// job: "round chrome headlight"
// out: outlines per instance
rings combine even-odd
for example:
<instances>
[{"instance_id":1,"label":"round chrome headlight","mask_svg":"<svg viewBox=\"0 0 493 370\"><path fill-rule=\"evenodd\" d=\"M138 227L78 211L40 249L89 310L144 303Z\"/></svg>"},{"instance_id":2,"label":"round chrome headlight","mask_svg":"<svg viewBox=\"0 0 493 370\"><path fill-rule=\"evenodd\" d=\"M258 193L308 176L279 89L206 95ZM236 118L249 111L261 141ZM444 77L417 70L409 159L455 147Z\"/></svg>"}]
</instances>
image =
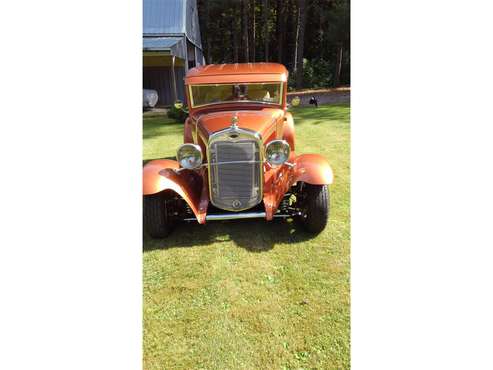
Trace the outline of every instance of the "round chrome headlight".
<instances>
[{"instance_id":1,"label":"round chrome headlight","mask_svg":"<svg viewBox=\"0 0 493 370\"><path fill-rule=\"evenodd\" d=\"M188 169L195 169L199 167L202 163L203 158L201 149L199 145L193 144L184 144L179 147L177 154L177 159L181 167Z\"/></svg>"},{"instance_id":2,"label":"round chrome headlight","mask_svg":"<svg viewBox=\"0 0 493 370\"><path fill-rule=\"evenodd\" d=\"M275 140L266 145L265 152L265 156L268 163L275 167L281 165L288 160L290 153L290 147L288 143L284 140Z\"/></svg>"}]
</instances>

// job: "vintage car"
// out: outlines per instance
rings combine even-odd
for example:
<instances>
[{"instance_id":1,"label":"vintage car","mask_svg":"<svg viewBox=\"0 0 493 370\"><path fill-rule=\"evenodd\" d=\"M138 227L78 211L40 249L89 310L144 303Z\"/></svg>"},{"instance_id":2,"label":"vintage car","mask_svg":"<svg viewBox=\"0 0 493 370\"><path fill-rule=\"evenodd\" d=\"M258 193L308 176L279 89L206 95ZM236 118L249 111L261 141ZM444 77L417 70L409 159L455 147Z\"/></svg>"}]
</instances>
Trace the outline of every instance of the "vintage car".
<instances>
[{"instance_id":1,"label":"vintage car","mask_svg":"<svg viewBox=\"0 0 493 370\"><path fill-rule=\"evenodd\" d=\"M327 224L329 212L329 193L328 186L333 180L333 173L327 160L318 154L296 154L295 149L295 128L292 115L287 109L287 86L288 72L283 65L272 63L250 63L200 66L189 70L185 78L185 84L189 114L184 124L184 143L177 150L176 160L162 159L149 161L143 168L144 225L151 237L165 237L177 221L194 221L204 225L207 221L263 218L268 221L278 218L296 218L308 232L320 233Z\"/></svg>"}]
</instances>

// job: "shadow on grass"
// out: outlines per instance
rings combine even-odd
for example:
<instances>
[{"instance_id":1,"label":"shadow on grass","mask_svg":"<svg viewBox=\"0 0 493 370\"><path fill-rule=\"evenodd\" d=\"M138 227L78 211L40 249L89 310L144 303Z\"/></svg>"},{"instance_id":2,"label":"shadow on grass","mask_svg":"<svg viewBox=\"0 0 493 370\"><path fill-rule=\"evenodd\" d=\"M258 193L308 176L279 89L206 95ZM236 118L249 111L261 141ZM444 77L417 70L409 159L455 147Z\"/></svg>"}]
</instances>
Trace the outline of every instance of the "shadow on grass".
<instances>
[{"instance_id":1,"label":"shadow on grass","mask_svg":"<svg viewBox=\"0 0 493 370\"><path fill-rule=\"evenodd\" d=\"M251 252L261 252L270 250L278 243L300 243L314 237L303 231L300 226L292 220L276 219L272 221L266 221L262 219L257 220L246 220L214 221L201 225L196 222L182 222L178 223L173 231L167 238L161 239L153 239L144 233L144 252L149 250L189 247L206 246L212 244L234 241L236 245ZM167 159L176 160L175 156L143 160L143 166L151 160L160 159Z\"/></svg>"},{"instance_id":2,"label":"shadow on grass","mask_svg":"<svg viewBox=\"0 0 493 370\"><path fill-rule=\"evenodd\" d=\"M155 137L162 137L168 135L178 134L182 134L183 132L184 123L176 120L165 117L157 117L154 116L150 117L143 117L143 140Z\"/></svg>"},{"instance_id":3,"label":"shadow on grass","mask_svg":"<svg viewBox=\"0 0 493 370\"><path fill-rule=\"evenodd\" d=\"M146 166L144 165L151 161L156 160L163 159L172 160L176 161L176 157L174 156L168 156L170 157L154 158L148 159L144 159L142 162L142 166Z\"/></svg>"},{"instance_id":4,"label":"shadow on grass","mask_svg":"<svg viewBox=\"0 0 493 370\"><path fill-rule=\"evenodd\" d=\"M349 119L347 113L344 109L350 109L349 105L338 105L336 106L321 106L318 108L313 107L299 108L294 109L291 111L296 125L302 125L308 122L303 121L306 119L318 119L317 124L328 120L332 120L345 122L349 123Z\"/></svg>"},{"instance_id":5,"label":"shadow on grass","mask_svg":"<svg viewBox=\"0 0 493 370\"><path fill-rule=\"evenodd\" d=\"M234 242L238 247L243 248L250 252L259 253L271 250L275 245L280 243L291 244L301 243L314 237L301 229L301 226L292 220L278 220L268 221L260 220L245 220L217 221L211 222L201 225L195 222L177 224L176 227L168 237L163 239L153 239L144 233L143 247L144 252L159 249L164 249L194 247L206 246L208 245L229 242Z\"/></svg>"},{"instance_id":6,"label":"shadow on grass","mask_svg":"<svg viewBox=\"0 0 493 370\"><path fill-rule=\"evenodd\" d=\"M173 118L170 118L163 114L164 115L143 116L143 122L144 126L153 125L171 125L178 124L183 125L184 121L177 120Z\"/></svg>"},{"instance_id":7,"label":"shadow on grass","mask_svg":"<svg viewBox=\"0 0 493 370\"><path fill-rule=\"evenodd\" d=\"M183 125L174 125L165 128L165 132L163 132L163 125L156 125L152 127L144 127L143 132L143 140L148 139L156 137L163 137L168 135L183 134Z\"/></svg>"}]
</instances>

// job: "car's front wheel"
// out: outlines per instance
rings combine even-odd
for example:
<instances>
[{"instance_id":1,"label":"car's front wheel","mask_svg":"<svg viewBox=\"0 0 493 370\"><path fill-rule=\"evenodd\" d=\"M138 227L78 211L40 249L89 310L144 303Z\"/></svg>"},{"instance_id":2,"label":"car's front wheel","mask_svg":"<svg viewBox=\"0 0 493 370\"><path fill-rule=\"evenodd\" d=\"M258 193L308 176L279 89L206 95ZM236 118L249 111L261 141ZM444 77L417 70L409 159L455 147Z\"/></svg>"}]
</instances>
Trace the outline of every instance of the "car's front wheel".
<instances>
[{"instance_id":1,"label":"car's front wheel","mask_svg":"<svg viewBox=\"0 0 493 370\"><path fill-rule=\"evenodd\" d=\"M318 235L326 226L328 221L330 201L329 196L329 191L327 185L313 185L304 183L300 194L301 200L301 215L298 217L301 224L307 231Z\"/></svg>"},{"instance_id":2,"label":"car's front wheel","mask_svg":"<svg viewBox=\"0 0 493 370\"><path fill-rule=\"evenodd\" d=\"M167 236L172 229L174 224L170 210L167 204L167 198L162 194L144 196L143 212L143 216L144 227L148 234L153 238L163 238Z\"/></svg>"}]
</instances>

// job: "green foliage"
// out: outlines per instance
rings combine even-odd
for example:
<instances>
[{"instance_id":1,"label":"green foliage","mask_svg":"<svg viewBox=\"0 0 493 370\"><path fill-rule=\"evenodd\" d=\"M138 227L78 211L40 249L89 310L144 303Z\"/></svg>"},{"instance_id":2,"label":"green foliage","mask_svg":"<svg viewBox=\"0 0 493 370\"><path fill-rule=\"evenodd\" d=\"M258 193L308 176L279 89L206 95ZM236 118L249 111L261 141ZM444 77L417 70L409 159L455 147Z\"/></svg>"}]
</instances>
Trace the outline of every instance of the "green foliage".
<instances>
[{"instance_id":1,"label":"green foliage","mask_svg":"<svg viewBox=\"0 0 493 370\"><path fill-rule=\"evenodd\" d=\"M304 58L303 63L303 88L326 88L333 87L334 80L333 79L335 68L334 64L326 60L318 58L311 60ZM291 73L288 78L288 91L291 91L295 90L296 81L296 77L294 73Z\"/></svg>"},{"instance_id":2,"label":"green foliage","mask_svg":"<svg viewBox=\"0 0 493 370\"><path fill-rule=\"evenodd\" d=\"M304 86L315 88L325 88L332 87L333 81L333 75L334 67L333 63L323 59L314 59L310 61L304 58L304 69L303 67L304 76L303 80L304 82Z\"/></svg>"},{"instance_id":3,"label":"green foliage","mask_svg":"<svg viewBox=\"0 0 493 370\"><path fill-rule=\"evenodd\" d=\"M293 91L295 90L296 82L296 77L294 73L290 73L288 77L288 91Z\"/></svg>"},{"instance_id":4,"label":"green foliage","mask_svg":"<svg viewBox=\"0 0 493 370\"><path fill-rule=\"evenodd\" d=\"M265 2L261 0L197 0L204 51L209 63L262 62L268 61L283 63L290 71L289 84L290 90L294 85L295 75L293 69L297 43L296 37L298 24L299 0L280 1L268 0L268 8L264 11ZM303 73L303 88L334 87L338 52L342 48L342 65L339 81L341 85L349 85L350 79L350 0L305 0L306 17L303 56L306 60L304 68L309 70ZM267 59L264 46L267 39L269 54ZM249 51L249 60L245 60L247 55L243 52L248 45ZM246 17L242 7L247 7ZM263 19L264 14L267 18L266 23ZM241 27L245 22L248 27Z\"/></svg>"},{"instance_id":5,"label":"green foliage","mask_svg":"<svg viewBox=\"0 0 493 370\"><path fill-rule=\"evenodd\" d=\"M183 109L177 109L173 104L169 110L168 109L167 115L168 117L176 120L180 122L185 122L186 119L188 115Z\"/></svg>"}]
</instances>

